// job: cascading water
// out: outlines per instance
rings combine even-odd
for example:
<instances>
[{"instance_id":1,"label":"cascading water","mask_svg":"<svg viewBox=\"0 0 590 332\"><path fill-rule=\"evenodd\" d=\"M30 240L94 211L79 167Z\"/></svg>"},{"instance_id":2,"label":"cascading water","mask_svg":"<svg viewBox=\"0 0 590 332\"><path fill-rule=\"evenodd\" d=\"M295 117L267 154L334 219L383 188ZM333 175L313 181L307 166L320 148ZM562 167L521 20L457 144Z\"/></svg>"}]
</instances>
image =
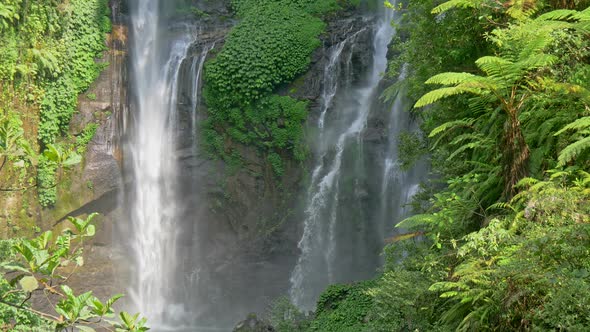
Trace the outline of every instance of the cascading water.
<instances>
[{"instance_id":1,"label":"cascading water","mask_svg":"<svg viewBox=\"0 0 590 332\"><path fill-rule=\"evenodd\" d=\"M149 318L150 325L158 330L206 331L197 322L227 326L230 313L217 314L221 304L231 303L221 297L220 289L226 285L218 279L219 262L211 261L206 240L212 227L201 221L207 206L199 201L208 193L198 191L199 179L208 176L197 151L199 119L195 111L201 103L202 74L205 62L218 37L205 32L199 41L200 27L180 23L168 24L170 13L160 12L166 8L173 9L172 2L155 0L132 0L131 4L133 113L129 140L131 185L127 192L131 208L130 253L133 263L130 294L133 308ZM343 40L333 45L324 72L323 89L317 126L319 141L314 151L317 159L308 192L304 233L298 245L302 252L292 273L290 294L297 306L312 310L317 295L330 283L369 278L379 264L384 232L382 225L392 207L381 207L380 219L366 214L368 202L383 193L387 197L380 206L384 206L400 184L391 177L393 166L386 170L379 161L379 172L371 172L368 165L374 161L366 156L364 138L370 115L384 106L377 100L382 90L381 75L387 68L387 46L394 33L391 23L393 12L384 8L376 20L362 22L362 27L354 26L360 21L347 20L351 25ZM395 160L396 153L393 142L389 142L378 161ZM384 184L379 193L368 192L365 188L369 178ZM363 56L366 61L361 68L355 67ZM372 61L362 55L371 49ZM401 128L389 127L395 136ZM371 219L371 223L363 224L364 219ZM358 43L366 43L366 47L358 47ZM398 120L392 114L391 123Z\"/></svg>"},{"instance_id":2,"label":"cascading water","mask_svg":"<svg viewBox=\"0 0 590 332\"><path fill-rule=\"evenodd\" d=\"M189 26L180 27L181 32L175 33L173 38L161 38L160 13L162 6L158 0L137 0L132 2L133 68L133 82L136 111L130 146L134 184L131 201L132 207L131 217L133 228L131 238L135 268L133 272L135 279L129 292L131 296L134 308L149 318L152 326L159 326L178 321L184 309L171 285L175 285L177 266L177 241L179 229L175 224L181 209L178 203L177 190L177 157L175 153L177 142L179 73L191 45L195 40L195 31Z\"/></svg>"},{"instance_id":3,"label":"cascading water","mask_svg":"<svg viewBox=\"0 0 590 332\"><path fill-rule=\"evenodd\" d=\"M348 163L349 153L362 154L360 143L374 99L379 97L379 85L381 77L387 66L387 47L394 33L391 23L393 11L383 8L373 33L373 63L365 82L354 88L347 88L339 95L346 95L345 100L334 106L333 99L338 93L338 82L342 52L347 43L354 43L354 35L333 47L331 57L326 67L321 112L319 122L319 147L316 152L318 163L314 169L308 193L308 200L305 212L304 231L298 246L302 251L291 276L290 296L294 303L301 308L308 310L313 308L318 295L328 284L346 280L349 276L341 276L339 272L346 263L338 260L340 248L338 243L339 233L339 223L342 213L342 191L352 186L343 171L343 163ZM337 112L337 116L329 123L326 118L328 112ZM363 171L362 166L355 171Z\"/></svg>"},{"instance_id":4,"label":"cascading water","mask_svg":"<svg viewBox=\"0 0 590 332\"><path fill-rule=\"evenodd\" d=\"M428 171L428 165L422 160L415 162L410 169L405 169L398 159L400 135L403 133L410 134L420 132L417 123L411 118L410 105L403 91L399 91L392 105L388 128L388 141L383 169L381 193L381 212L382 224L385 228L392 220L400 220L408 216L409 212L409 205L414 195L418 192L420 183L423 181ZM403 66L398 80L403 80L406 75L406 66ZM387 230L383 229L383 234L387 234Z\"/></svg>"},{"instance_id":5,"label":"cascading water","mask_svg":"<svg viewBox=\"0 0 590 332\"><path fill-rule=\"evenodd\" d=\"M202 75L205 62L208 56L210 51L214 48L216 43L214 41L209 47L203 48L202 52L198 56L194 56L193 59L190 70L194 78L192 83L191 96L191 109L195 110L198 108L201 102L201 95ZM193 134L193 143L197 144L197 135L198 131L197 125L198 119L196 110L194 111L191 121L191 127Z\"/></svg>"},{"instance_id":6,"label":"cascading water","mask_svg":"<svg viewBox=\"0 0 590 332\"><path fill-rule=\"evenodd\" d=\"M427 168L422 162L405 171L399 164L398 142L402 133L417 131L417 124L410 118L409 107L403 93L399 93L392 106L382 103L379 99L385 85L381 77L387 67L387 55L388 45L395 32L391 24L396 12L382 7L373 30L372 64L364 81L356 82L354 63L350 62L355 50L356 37L361 31L353 34L331 48L331 56L325 68L315 156L317 161L312 173L306 206L303 235L299 243L301 253L291 276L290 296L293 302L302 309L313 310L319 294L330 284L371 278L377 268L382 264L380 255L386 238L393 233L393 225L409 213L407 206L427 172Z\"/></svg>"}]
</instances>

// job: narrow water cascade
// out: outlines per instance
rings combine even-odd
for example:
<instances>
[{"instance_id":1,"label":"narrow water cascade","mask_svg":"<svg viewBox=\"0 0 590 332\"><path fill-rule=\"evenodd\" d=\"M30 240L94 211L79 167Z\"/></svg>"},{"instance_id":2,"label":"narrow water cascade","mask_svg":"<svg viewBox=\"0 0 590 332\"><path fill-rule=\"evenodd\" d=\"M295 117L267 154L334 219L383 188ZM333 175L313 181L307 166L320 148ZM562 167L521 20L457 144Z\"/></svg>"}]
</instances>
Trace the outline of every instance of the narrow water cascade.
<instances>
[{"instance_id":1,"label":"narrow water cascade","mask_svg":"<svg viewBox=\"0 0 590 332\"><path fill-rule=\"evenodd\" d=\"M381 197L381 216L383 228L383 234L387 236L392 235L392 230L386 228L391 226L391 221L399 221L408 216L411 211L409 206L413 197L419 190L421 182L425 180L426 174L428 174L428 164L423 160L416 161L409 169L402 164L398 157L400 152L399 147L401 134L413 134L419 132L418 124L412 117L410 112L411 104L407 99L403 90L399 91L392 105L387 130L388 134L382 178ZM404 80L406 73L404 66L398 80Z\"/></svg>"},{"instance_id":2,"label":"narrow water cascade","mask_svg":"<svg viewBox=\"0 0 590 332\"><path fill-rule=\"evenodd\" d=\"M215 47L216 43L214 41L211 45L204 47L200 54L193 57L190 69L190 73L193 75L193 79L191 89L190 104L192 112L191 123L191 130L193 134L192 140L195 145L195 149L198 139L198 114L196 111L202 102L201 97L202 84L203 68L210 51Z\"/></svg>"},{"instance_id":3,"label":"narrow water cascade","mask_svg":"<svg viewBox=\"0 0 590 332\"><path fill-rule=\"evenodd\" d=\"M132 1L131 17L133 38L132 76L135 100L134 129L130 144L133 182L131 205L133 274L135 278L129 290L134 308L149 317L154 327L181 320L185 309L172 285L176 284L178 265L177 240L182 229L176 226L182 207L179 203L177 178L178 170L176 150L177 143L179 74L183 63L187 58L189 49L196 39L195 29L190 26L177 27L171 37L163 32L160 12L162 5L158 0Z\"/></svg>"},{"instance_id":4,"label":"narrow water cascade","mask_svg":"<svg viewBox=\"0 0 590 332\"><path fill-rule=\"evenodd\" d=\"M302 237L298 245L301 253L291 276L290 297L298 307L308 310L314 309L316 299L320 292L330 283L346 281L358 277L343 271L352 271L361 267L355 262L349 261L350 265L339 259L343 252L339 244L342 240L342 222L345 204L349 197L343 197L343 190L348 195L356 190L359 183L350 183L349 168L354 168L354 173L364 173L362 162L362 135L367 123L367 119L375 100L379 98L381 92L379 86L387 65L387 47L395 32L391 24L393 11L381 8L373 32L373 62L365 80L338 91L341 78L341 63L343 59L350 59L351 53L342 52L346 45L351 42L348 52L354 49L354 35L333 47L325 72L321 112L318 124L319 131L316 152L317 163L312 174L305 211L304 229ZM377 238L370 239L365 238L369 243L380 242ZM351 80L352 71L348 71L348 78L344 82ZM346 244L354 247L354 242Z\"/></svg>"}]
</instances>

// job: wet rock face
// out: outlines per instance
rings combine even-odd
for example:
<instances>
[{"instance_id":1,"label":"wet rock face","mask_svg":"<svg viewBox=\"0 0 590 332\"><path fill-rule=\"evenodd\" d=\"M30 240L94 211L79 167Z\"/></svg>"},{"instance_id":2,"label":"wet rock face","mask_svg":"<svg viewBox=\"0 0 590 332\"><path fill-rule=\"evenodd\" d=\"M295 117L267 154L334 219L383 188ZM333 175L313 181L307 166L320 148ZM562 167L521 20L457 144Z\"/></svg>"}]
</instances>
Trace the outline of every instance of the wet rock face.
<instances>
[{"instance_id":1,"label":"wet rock face","mask_svg":"<svg viewBox=\"0 0 590 332\"><path fill-rule=\"evenodd\" d=\"M322 35L322 47L317 49L311 56L311 60L310 69L290 86L288 91L293 96L300 99L306 99L311 102L310 117L307 122L315 122L319 112L318 102L322 92L324 76L324 69L330 57L330 49L352 35L357 34L355 41L352 45L347 45L348 50L343 50L344 53L350 53L352 58L348 59L341 58L341 61L350 63L340 63L341 67L348 67L352 72L352 81L357 81L361 79L361 75L372 65L372 58L370 52L366 52L367 49L372 49L373 44L371 29L372 22L366 20L360 17L353 16L352 13L346 13L340 18L329 23L326 33ZM347 71L342 71L340 79L344 80L344 76L349 76Z\"/></svg>"},{"instance_id":2,"label":"wet rock face","mask_svg":"<svg viewBox=\"0 0 590 332\"><path fill-rule=\"evenodd\" d=\"M247 319L241 322L234 328L233 332L276 332L275 328L267 322L260 319L254 314L250 314Z\"/></svg>"},{"instance_id":3,"label":"wet rock face","mask_svg":"<svg viewBox=\"0 0 590 332\"><path fill-rule=\"evenodd\" d=\"M191 122L195 112L190 101L194 76L191 70L192 59L188 58L183 66L180 77L179 116L179 143L178 150L180 191L184 206L178 226L183 230L179 240L182 244L183 265L187 270L179 273L198 276L197 281L189 288L196 289L193 307L200 308L201 323L210 318L212 324L225 320L224 326L233 326L237 320L255 310L263 311L270 301L286 294L290 285L289 278L298 254L297 244L300 238L301 206L296 205L303 201L299 195L304 191L304 167L294 162L287 163L283 177L277 179L263 156L256 149L226 141L227 148L238 150L243 158L243 166L237 168L206 155L200 145L199 127L193 129ZM322 35L322 46L313 53L309 70L293 83L278 92L310 101L309 123L316 123L325 65L329 59L331 47L355 33L360 34L352 46L350 63L356 79L371 65L372 58L363 51L373 46L369 22L350 14L341 16L330 23L326 33ZM223 38L228 29L227 21L210 18L202 21L198 41L189 49L192 55L197 56L214 43L214 47L208 57L214 56L223 45ZM205 120L208 114L202 100L195 110L198 122ZM196 2L200 9L223 11L222 5L215 4L213 9L205 6L212 1Z\"/></svg>"}]
</instances>

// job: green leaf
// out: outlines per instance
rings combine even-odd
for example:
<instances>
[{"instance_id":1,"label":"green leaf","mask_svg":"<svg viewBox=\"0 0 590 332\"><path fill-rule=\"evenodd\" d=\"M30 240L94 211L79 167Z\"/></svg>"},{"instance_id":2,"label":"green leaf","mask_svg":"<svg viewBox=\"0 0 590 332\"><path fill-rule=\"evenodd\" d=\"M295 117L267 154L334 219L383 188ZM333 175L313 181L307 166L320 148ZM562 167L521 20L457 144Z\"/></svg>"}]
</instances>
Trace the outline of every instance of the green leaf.
<instances>
[{"instance_id":1,"label":"green leaf","mask_svg":"<svg viewBox=\"0 0 590 332\"><path fill-rule=\"evenodd\" d=\"M54 162L59 163L61 158L61 154L57 147L56 146L52 144L48 144L46 150L43 152L43 156L47 158L49 160Z\"/></svg>"},{"instance_id":2,"label":"green leaf","mask_svg":"<svg viewBox=\"0 0 590 332\"><path fill-rule=\"evenodd\" d=\"M77 325L76 328L83 332L96 332L96 330L92 328L87 326Z\"/></svg>"},{"instance_id":3,"label":"green leaf","mask_svg":"<svg viewBox=\"0 0 590 332\"><path fill-rule=\"evenodd\" d=\"M65 167L70 167L74 165L78 164L82 161L82 157L80 154L73 152L72 153L62 164Z\"/></svg>"},{"instance_id":4,"label":"green leaf","mask_svg":"<svg viewBox=\"0 0 590 332\"><path fill-rule=\"evenodd\" d=\"M18 264L10 262L6 263L2 263L0 264L0 268L4 269L8 271L17 271L29 273L30 271L22 266Z\"/></svg>"}]
</instances>

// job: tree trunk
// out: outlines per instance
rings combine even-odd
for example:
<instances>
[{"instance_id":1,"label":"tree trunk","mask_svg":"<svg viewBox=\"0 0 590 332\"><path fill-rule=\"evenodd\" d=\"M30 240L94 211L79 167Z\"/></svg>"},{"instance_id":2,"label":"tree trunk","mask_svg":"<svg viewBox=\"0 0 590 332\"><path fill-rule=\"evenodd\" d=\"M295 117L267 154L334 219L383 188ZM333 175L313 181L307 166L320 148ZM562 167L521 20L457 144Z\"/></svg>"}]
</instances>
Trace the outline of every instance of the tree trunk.
<instances>
[{"instance_id":1,"label":"tree trunk","mask_svg":"<svg viewBox=\"0 0 590 332\"><path fill-rule=\"evenodd\" d=\"M508 199L512 198L516 192L515 186L520 180L528 175L528 163L530 155L530 150L524 138L516 110L510 110L508 113L508 118L505 124L505 129L503 147L503 175L505 184L504 191L504 196Z\"/></svg>"}]
</instances>

